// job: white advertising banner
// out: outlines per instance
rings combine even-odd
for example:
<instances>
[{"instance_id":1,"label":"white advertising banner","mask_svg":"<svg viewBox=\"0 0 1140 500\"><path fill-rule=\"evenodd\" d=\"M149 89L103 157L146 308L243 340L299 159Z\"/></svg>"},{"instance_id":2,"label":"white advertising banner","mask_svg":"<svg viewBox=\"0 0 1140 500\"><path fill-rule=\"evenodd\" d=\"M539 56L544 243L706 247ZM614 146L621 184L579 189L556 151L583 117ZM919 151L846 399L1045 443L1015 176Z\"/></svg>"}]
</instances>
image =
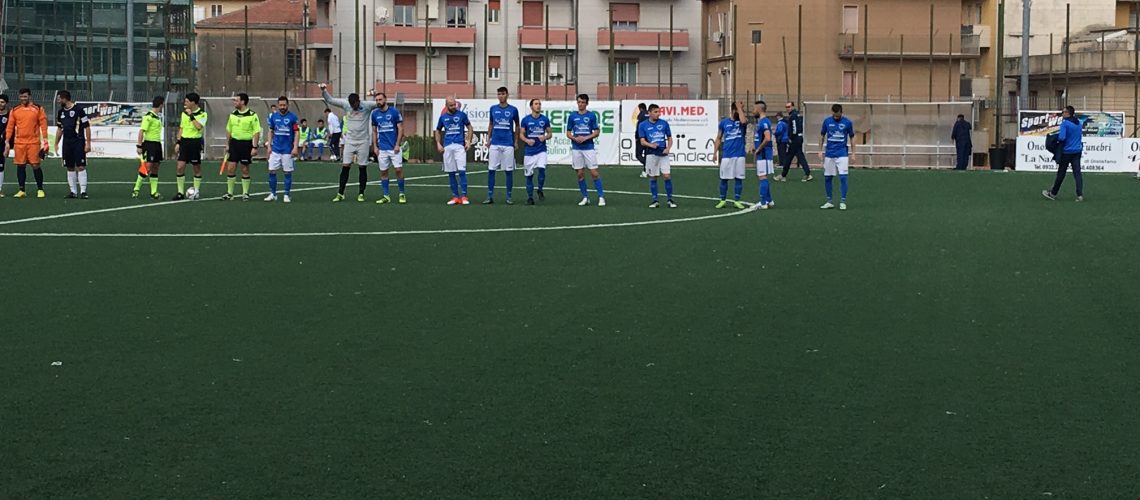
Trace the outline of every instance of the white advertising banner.
<instances>
[{"instance_id":1,"label":"white advertising banner","mask_svg":"<svg viewBox=\"0 0 1140 500\"><path fill-rule=\"evenodd\" d=\"M1128 172L1140 173L1140 139L1128 138L1124 140L1124 162Z\"/></svg>"},{"instance_id":2,"label":"white advertising banner","mask_svg":"<svg viewBox=\"0 0 1140 500\"><path fill-rule=\"evenodd\" d=\"M616 101L592 101L588 109L598 114L601 134L595 141L600 165L617 165L619 161L620 142L619 137L619 119L620 103ZM577 111L576 101L543 101L543 113L550 119L553 137L548 143L548 163L559 165L570 165L570 141L565 135L566 116ZM474 129L476 138L469 160L477 162L487 162L489 154L487 139L487 132L490 107L498 104L497 99L462 99L458 101L460 109L467 113ZM432 127L446 108L446 99L434 99L433 104ZM510 100L509 103L517 107L523 117L530 112L527 100Z\"/></svg>"},{"instance_id":3,"label":"white advertising banner","mask_svg":"<svg viewBox=\"0 0 1140 500\"><path fill-rule=\"evenodd\" d=\"M661 118L668 122L674 138L674 145L671 155L671 165L682 166L715 166L713 155L719 120L719 106L716 100L668 100L655 102L661 107ZM644 101L624 100L622 104L623 122L621 126L621 165L639 165L635 153L635 139L638 111L637 104Z\"/></svg>"},{"instance_id":4,"label":"white advertising banner","mask_svg":"<svg viewBox=\"0 0 1140 500\"><path fill-rule=\"evenodd\" d=\"M88 102L78 102L77 106L82 106L90 121L92 141L92 150L87 156L91 158L137 158L138 154L135 147L143 115L150 109L150 103ZM55 117L49 116L49 122L53 122Z\"/></svg>"},{"instance_id":5,"label":"white advertising banner","mask_svg":"<svg viewBox=\"0 0 1140 500\"><path fill-rule=\"evenodd\" d=\"M1135 139L1126 139L1106 137L1083 137L1084 147L1081 162L1082 172L1100 173L1136 172L1136 166L1130 158L1140 155L1134 148L1140 149ZM1057 166L1053 159L1053 154L1045 149L1045 136L1019 136L1016 145L1016 171L1056 171Z\"/></svg>"}]
</instances>

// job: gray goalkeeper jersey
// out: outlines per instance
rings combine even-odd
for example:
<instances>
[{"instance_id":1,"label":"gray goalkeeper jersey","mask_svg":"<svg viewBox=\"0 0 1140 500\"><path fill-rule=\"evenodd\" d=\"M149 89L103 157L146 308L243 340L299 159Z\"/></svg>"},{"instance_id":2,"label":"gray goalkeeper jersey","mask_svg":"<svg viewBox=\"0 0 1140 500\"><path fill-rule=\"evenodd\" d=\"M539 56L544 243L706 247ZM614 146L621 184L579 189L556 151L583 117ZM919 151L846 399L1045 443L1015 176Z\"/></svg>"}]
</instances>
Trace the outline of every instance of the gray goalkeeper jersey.
<instances>
[{"instance_id":1,"label":"gray goalkeeper jersey","mask_svg":"<svg viewBox=\"0 0 1140 500\"><path fill-rule=\"evenodd\" d=\"M375 102L361 101L359 109L353 109L346 99L340 99L332 97L326 90L322 90L322 97L327 105L341 108L344 112L344 116L342 124L342 132L346 145L368 145L371 141L369 118L372 110L376 106Z\"/></svg>"}]
</instances>

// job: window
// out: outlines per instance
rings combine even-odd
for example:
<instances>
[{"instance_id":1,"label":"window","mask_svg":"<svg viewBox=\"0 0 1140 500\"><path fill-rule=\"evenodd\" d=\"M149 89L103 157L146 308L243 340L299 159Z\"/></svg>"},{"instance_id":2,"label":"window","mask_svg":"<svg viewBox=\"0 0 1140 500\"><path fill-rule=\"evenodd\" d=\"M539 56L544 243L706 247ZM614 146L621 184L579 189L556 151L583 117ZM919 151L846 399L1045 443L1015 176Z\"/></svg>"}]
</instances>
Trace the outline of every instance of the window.
<instances>
[{"instance_id":1,"label":"window","mask_svg":"<svg viewBox=\"0 0 1140 500\"><path fill-rule=\"evenodd\" d=\"M286 49L286 68L288 77L295 78L300 78L302 75L302 54L300 49Z\"/></svg>"},{"instance_id":2,"label":"window","mask_svg":"<svg viewBox=\"0 0 1140 500\"><path fill-rule=\"evenodd\" d=\"M468 56L464 55L447 55L447 82L466 82L469 80L468 67Z\"/></svg>"},{"instance_id":3,"label":"window","mask_svg":"<svg viewBox=\"0 0 1140 500\"><path fill-rule=\"evenodd\" d=\"M522 76L524 84L539 84L543 82L543 58L533 58L529 57L524 59L523 64L523 74Z\"/></svg>"},{"instance_id":4,"label":"window","mask_svg":"<svg viewBox=\"0 0 1140 500\"><path fill-rule=\"evenodd\" d=\"M487 22L492 24L496 24L500 22L501 6L501 0L488 0L488 7Z\"/></svg>"},{"instance_id":5,"label":"window","mask_svg":"<svg viewBox=\"0 0 1140 500\"><path fill-rule=\"evenodd\" d=\"M620 59L615 61L615 81L617 85L637 85L637 74L638 60L634 59Z\"/></svg>"},{"instance_id":6,"label":"window","mask_svg":"<svg viewBox=\"0 0 1140 500\"><path fill-rule=\"evenodd\" d=\"M416 12L415 0L396 0L394 7L393 20L394 25L399 26L415 26Z\"/></svg>"},{"instance_id":7,"label":"window","mask_svg":"<svg viewBox=\"0 0 1140 500\"><path fill-rule=\"evenodd\" d=\"M467 0L448 0L447 5L447 27L467 27L467 16L468 4Z\"/></svg>"},{"instance_id":8,"label":"window","mask_svg":"<svg viewBox=\"0 0 1140 500\"><path fill-rule=\"evenodd\" d=\"M492 80L496 80L500 79L501 61L501 56L488 56L487 73L487 78Z\"/></svg>"},{"instance_id":9,"label":"window","mask_svg":"<svg viewBox=\"0 0 1140 500\"><path fill-rule=\"evenodd\" d=\"M251 76L251 49L236 48L236 59L235 68L237 76Z\"/></svg>"},{"instance_id":10,"label":"window","mask_svg":"<svg viewBox=\"0 0 1140 500\"><path fill-rule=\"evenodd\" d=\"M396 54L394 57L394 79L397 81L412 82L416 81L417 75L417 54Z\"/></svg>"},{"instance_id":11,"label":"window","mask_svg":"<svg viewBox=\"0 0 1140 500\"><path fill-rule=\"evenodd\" d=\"M540 27L544 25L544 2L540 1L523 1L523 26L528 27Z\"/></svg>"},{"instance_id":12,"label":"window","mask_svg":"<svg viewBox=\"0 0 1140 500\"><path fill-rule=\"evenodd\" d=\"M612 24L611 28L615 31L636 31L639 19L639 4L633 3L611 3L610 6L612 18Z\"/></svg>"},{"instance_id":13,"label":"window","mask_svg":"<svg viewBox=\"0 0 1140 500\"><path fill-rule=\"evenodd\" d=\"M857 78L858 80L857 72L853 71L843 71L842 94L845 97L852 97L856 95L857 90Z\"/></svg>"},{"instance_id":14,"label":"window","mask_svg":"<svg viewBox=\"0 0 1140 500\"><path fill-rule=\"evenodd\" d=\"M858 7L857 5L844 5L842 13L842 34L854 34L859 32L858 29L859 20Z\"/></svg>"},{"instance_id":15,"label":"window","mask_svg":"<svg viewBox=\"0 0 1140 500\"><path fill-rule=\"evenodd\" d=\"M223 15L222 9L222 5L218 4L211 4L210 9L210 17L217 17Z\"/></svg>"}]
</instances>

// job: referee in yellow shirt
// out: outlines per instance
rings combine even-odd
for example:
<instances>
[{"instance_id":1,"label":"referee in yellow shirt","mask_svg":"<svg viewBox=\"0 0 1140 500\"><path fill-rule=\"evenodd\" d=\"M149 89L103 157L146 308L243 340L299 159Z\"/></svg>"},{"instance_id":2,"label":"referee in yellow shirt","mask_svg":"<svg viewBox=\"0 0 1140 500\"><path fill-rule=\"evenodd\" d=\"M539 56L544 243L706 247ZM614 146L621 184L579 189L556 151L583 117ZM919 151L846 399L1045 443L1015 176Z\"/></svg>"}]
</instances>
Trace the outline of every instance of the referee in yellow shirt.
<instances>
[{"instance_id":1,"label":"referee in yellow shirt","mask_svg":"<svg viewBox=\"0 0 1140 500\"><path fill-rule=\"evenodd\" d=\"M176 173L177 193L174 199L180 200L185 198L185 169L188 162L193 168L193 188L200 193L200 188L202 175L201 170L202 153L204 148L204 130L208 117L206 111L200 107L200 95L192 92L186 95L184 99L184 109L181 115L180 126L177 132L175 151L177 155Z\"/></svg>"}]
</instances>

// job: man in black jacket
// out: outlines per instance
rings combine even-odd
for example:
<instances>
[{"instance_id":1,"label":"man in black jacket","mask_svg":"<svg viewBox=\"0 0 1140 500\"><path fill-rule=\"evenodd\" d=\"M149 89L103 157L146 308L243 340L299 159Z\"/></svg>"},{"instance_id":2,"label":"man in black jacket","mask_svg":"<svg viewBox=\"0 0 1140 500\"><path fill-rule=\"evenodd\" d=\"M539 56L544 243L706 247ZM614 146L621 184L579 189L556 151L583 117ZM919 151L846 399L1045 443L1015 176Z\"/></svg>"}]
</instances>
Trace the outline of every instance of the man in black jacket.
<instances>
[{"instance_id":1,"label":"man in black jacket","mask_svg":"<svg viewBox=\"0 0 1140 500\"><path fill-rule=\"evenodd\" d=\"M804 172L804 176L801 181L806 182L813 180L810 167L803 149L804 133L804 124L802 116L799 114L794 102L787 102L785 108L788 114L787 118L789 142L788 143L788 154L781 160L785 173L790 166L793 158L795 158Z\"/></svg>"},{"instance_id":2,"label":"man in black jacket","mask_svg":"<svg viewBox=\"0 0 1140 500\"><path fill-rule=\"evenodd\" d=\"M969 163L969 159L972 154L971 125L965 118L963 114L959 114L954 125L951 138L955 142L956 150L956 163L955 170L967 170Z\"/></svg>"},{"instance_id":3,"label":"man in black jacket","mask_svg":"<svg viewBox=\"0 0 1140 500\"><path fill-rule=\"evenodd\" d=\"M640 175L643 179L647 177L646 164L646 157L647 153L645 148L641 145L640 136L635 132L635 158L640 162L643 167L643 169ZM636 121L635 131L639 130L641 124L649 118L646 103L638 103L638 113Z\"/></svg>"}]
</instances>

